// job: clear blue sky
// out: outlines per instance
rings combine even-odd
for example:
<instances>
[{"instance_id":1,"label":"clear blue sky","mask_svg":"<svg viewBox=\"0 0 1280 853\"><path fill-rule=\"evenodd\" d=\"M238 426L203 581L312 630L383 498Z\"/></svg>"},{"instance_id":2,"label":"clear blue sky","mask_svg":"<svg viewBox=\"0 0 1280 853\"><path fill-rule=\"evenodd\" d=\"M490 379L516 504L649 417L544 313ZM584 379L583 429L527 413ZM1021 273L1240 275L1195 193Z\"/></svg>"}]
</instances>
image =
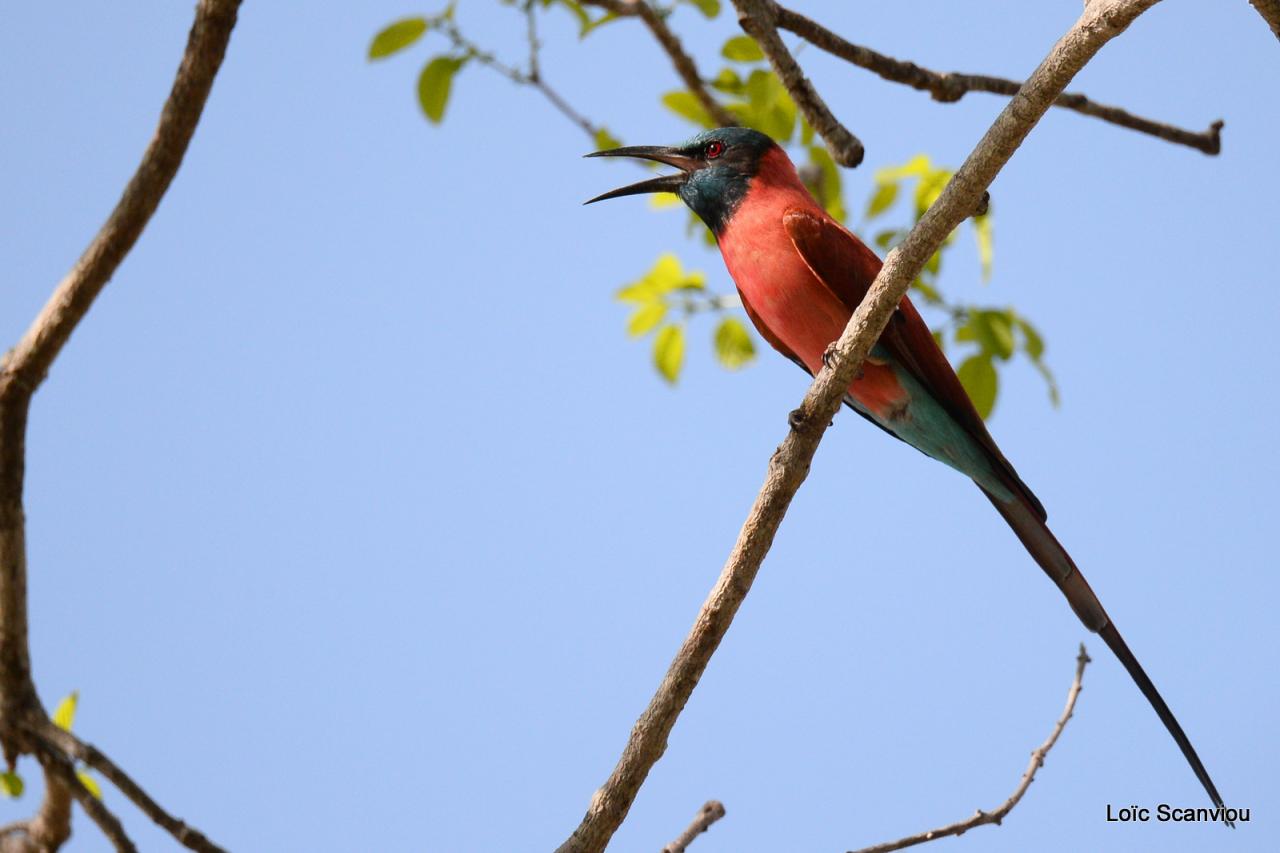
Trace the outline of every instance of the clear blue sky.
<instances>
[{"instance_id":1,"label":"clear blue sky","mask_svg":"<svg viewBox=\"0 0 1280 853\"><path fill-rule=\"evenodd\" d=\"M683 238L684 218L630 200L584 209L579 202L638 173L581 158L586 140L536 96L478 68L460 76L444 129L428 127L414 103L414 79L431 46L371 67L363 57L370 36L412 3L272 4L249 0L187 161L156 217L55 366L32 411L27 494L33 665L46 702L80 689L79 731L126 767L165 805L234 850L550 850L578 823L718 572L807 378L772 354L737 375L713 366L706 326L695 330L686 375L674 391L657 380L610 293L670 248L727 290L719 257ZM1161 4L1106 50L1072 88L1193 129L1226 119L1224 154L1215 159L1067 112L1051 113L995 183L996 276L983 286L970 248L957 249L943 281L960 298L1016 306L1041 325L1064 396L1056 411L1025 362L1010 367L991 427L1195 741L1229 803L1254 810L1243 828L1107 825L1106 804L1206 803L1196 780L1123 670L1083 628L970 483L844 413L828 436L753 591L613 844L616 851L657 850L712 796L730 811L695 851L846 850L958 819L1004 800L1061 708L1081 639L1094 655L1075 720L1007 825L940 842L936 850L1268 850L1277 799L1276 460L1278 114L1279 45L1245 1ZM190 3L10 5L1 27L0 342L13 343L112 207L151 133L190 24ZM798 4L855 40L936 68L1025 76L1079 11L1080 3ZM801 58L837 114L867 142L867 166L847 175L852 200L865 199L874 168L923 152L956 165L1004 103L984 94L945 106L809 50ZM581 45L562 12L548 18L545 72L575 104L630 142L671 142L688 134L655 98L677 80L634 21L606 28ZM463 0L458 17L477 39L519 57L521 22L489 0ZM673 19L709 70L733 24L682 8ZM110 788L105 796L144 850L175 846ZM72 851L107 849L79 813ZM37 791L0 806L0 822L30 814Z\"/></svg>"}]
</instances>

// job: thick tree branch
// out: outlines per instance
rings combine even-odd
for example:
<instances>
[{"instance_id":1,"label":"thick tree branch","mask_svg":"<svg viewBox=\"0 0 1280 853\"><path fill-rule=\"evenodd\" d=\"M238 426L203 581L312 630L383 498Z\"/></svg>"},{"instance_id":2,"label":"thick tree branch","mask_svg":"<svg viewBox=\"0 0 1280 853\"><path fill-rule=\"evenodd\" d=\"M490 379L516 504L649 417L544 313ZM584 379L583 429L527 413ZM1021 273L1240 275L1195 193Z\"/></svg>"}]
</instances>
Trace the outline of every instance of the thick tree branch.
<instances>
[{"instance_id":1,"label":"thick tree branch","mask_svg":"<svg viewBox=\"0 0 1280 853\"><path fill-rule=\"evenodd\" d=\"M200 0L184 54L155 133L137 169L112 213L15 347L0 359L0 745L11 768L21 753L38 753L48 778L46 798L40 812L27 824L27 831L45 833L49 851L60 845L52 818L60 819L68 795L74 797L120 849L132 849L118 822L77 780L71 760L33 735L51 724L38 699L29 668L25 525L23 503L26 429L31 398L69 337L142 232L177 171L200 116L236 20L240 0Z\"/></svg>"},{"instance_id":2,"label":"thick tree branch","mask_svg":"<svg viewBox=\"0 0 1280 853\"><path fill-rule=\"evenodd\" d=\"M600 7L620 16L637 16L643 21L659 44L669 56L676 71L687 88L696 98L712 119L720 126L733 126L739 124L739 120L714 97L703 81L694 61L684 49L680 40L668 26L664 18L643 0L583 0L584 5Z\"/></svg>"},{"instance_id":3,"label":"thick tree branch","mask_svg":"<svg viewBox=\"0 0 1280 853\"><path fill-rule=\"evenodd\" d=\"M865 152L861 141L836 119L783 42L777 30L777 18L778 6L771 0L732 0L739 14L739 24L745 32L756 40L779 78L812 128L820 135L834 160L841 165L852 168L861 164Z\"/></svg>"},{"instance_id":4,"label":"thick tree branch","mask_svg":"<svg viewBox=\"0 0 1280 853\"><path fill-rule=\"evenodd\" d=\"M49 723L37 735L50 746L97 771L117 788L145 814L167 831L183 846L204 853L225 853L222 848L210 841L200 832L167 812L115 763L95 747L81 740L74 734Z\"/></svg>"},{"instance_id":5,"label":"thick tree branch","mask_svg":"<svg viewBox=\"0 0 1280 853\"><path fill-rule=\"evenodd\" d=\"M975 827L990 824L998 825L1019 802L1031 785L1039 768L1043 766L1045 758L1054 745L1072 716L1076 702L1082 687L1082 679L1085 668L1091 661L1082 643L1077 658L1074 678L1068 693L1065 708L1045 742L1032 751L1030 761L1017 787L1009 798L998 808L990 812L978 810L974 816L966 820L890 842L859 849L856 853L888 853L949 836L958 836Z\"/></svg>"},{"instance_id":6,"label":"thick tree branch","mask_svg":"<svg viewBox=\"0 0 1280 853\"><path fill-rule=\"evenodd\" d=\"M902 83L916 89L929 92L934 99L943 102L956 102L971 90L1009 96L1017 92L1020 84L1014 81L990 76L958 73L939 73L906 61L901 61L848 41L807 17L768 0L758 0L764 5L773 6L778 28L790 31L823 50L892 82ZM1068 109L1213 155L1220 153L1220 133L1223 123L1217 120L1204 132L1195 132L1136 116L1120 108L1097 103L1080 94L1063 93L1055 101L1053 105ZM1256 6L1270 4L1280 11L1280 0L1252 0ZM1273 20L1280 21L1280 14Z\"/></svg>"},{"instance_id":7,"label":"thick tree branch","mask_svg":"<svg viewBox=\"0 0 1280 853\"><path fill-rule=\"evenodd\" d=\"M649 771L665 750L668 736L750 588L795 493L806 478L814 453L846 390L911 283L943 240L977 208L981 195L1077 72L1108 42L1159 0L1090 0L1082 16L1054 47L1000 114L936 200L889 257L837 343L830 365L821 369L790 421L793 426L769 462L766 478L720 576L647 708L635 725L616 768L593 797L585 818L559 849L562 853L599 853L623 821Z\"/></svg>"},{"instance_id":8,"label":"thick tree branch","mask_svg":"<svg viewBox=\"0 0 1280 853\"><path fill-rule=\"evenodd\" d=\"M50 850L57 850L71 835L71 812L72 792L59 775L46 767L45 774L45 791L40 808L32 818L12 823L0 828L0 853L43 853Z\"/></svg>"},{"instance_id":9,"label":"thick tree branch","mask_svg":"<svg viewBox=\"0 0 1280 853\"><path fill-rule=\"evenodd\" d=\"M705 832L716 822L725 816L726 810L722 803L716 800L710 800L704 804L688 827L674 840L663 848L661 853L685 853L689 845L701 834Z\"/></svg>"},{"instance_id":10,"label":"thick tree branch","mask_svg":"<svg viewBox=\"0 0 1280 853\"><path fill-rule=\"evenodd\" d=\"M1280 40L1280 0L1248 0L1268 24L1274 34Z\"/></svg>"}]
</instances>

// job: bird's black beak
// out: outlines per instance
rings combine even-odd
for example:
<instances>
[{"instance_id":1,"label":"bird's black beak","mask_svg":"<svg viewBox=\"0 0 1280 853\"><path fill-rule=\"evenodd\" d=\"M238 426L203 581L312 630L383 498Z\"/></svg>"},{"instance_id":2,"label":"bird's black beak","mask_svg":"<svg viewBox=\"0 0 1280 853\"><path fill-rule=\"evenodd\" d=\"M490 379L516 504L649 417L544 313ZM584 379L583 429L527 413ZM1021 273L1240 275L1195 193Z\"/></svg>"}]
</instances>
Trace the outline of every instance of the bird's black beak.
<instances>
[{"instance_id":1,"label":"bird's black beak","mask_svg":"<svg viewBox=\"0 0 1280 853\"><path fill-rule=\"evenodd\" d=\"M674 166L682 170L680 173L656 177L610 191L588 200L585 204L589 204L603 200L636 194L667 192L676 193L685 182L688 174L701 166L701 161L683 154L677 149L659 146L632 146L590 153L586 157L629 157L650 160Z\"/></svg>"}]
</instances>

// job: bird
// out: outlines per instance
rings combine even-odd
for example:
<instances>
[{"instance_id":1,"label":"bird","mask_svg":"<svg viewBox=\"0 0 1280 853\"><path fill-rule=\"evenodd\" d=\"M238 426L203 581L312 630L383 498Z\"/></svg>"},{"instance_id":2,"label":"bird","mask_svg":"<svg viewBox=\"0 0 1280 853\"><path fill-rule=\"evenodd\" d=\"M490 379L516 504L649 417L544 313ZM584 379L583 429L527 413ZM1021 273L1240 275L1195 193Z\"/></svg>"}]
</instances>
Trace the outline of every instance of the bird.
<instances>
[{"instance_id":1,"label":"bird","mask_svg":"<svg viewBox=\"0 0 1280 853\"><path fill-rule=\"evenodd\" d=\"M881 259L824 209L808 190L786 152L770 136L746 127L724 127L705 131L676 146L630 146L592 152L586 157L633 158L669 165L678 170L603 193L585 204L636 194L667 192L677 195L711 230L750 321L770 346L815 376L882 267ZM1225 803L1185 732L1068 553L1048 527L1046 510L998 447L940 347L909 298L904 296L844 396L844 403L880 429L972 479L998 511L1038 565L1059 588L1081 622L1110 648L1159 717L1217 809L1225 814Z\"/></svg>"}]
</instances>

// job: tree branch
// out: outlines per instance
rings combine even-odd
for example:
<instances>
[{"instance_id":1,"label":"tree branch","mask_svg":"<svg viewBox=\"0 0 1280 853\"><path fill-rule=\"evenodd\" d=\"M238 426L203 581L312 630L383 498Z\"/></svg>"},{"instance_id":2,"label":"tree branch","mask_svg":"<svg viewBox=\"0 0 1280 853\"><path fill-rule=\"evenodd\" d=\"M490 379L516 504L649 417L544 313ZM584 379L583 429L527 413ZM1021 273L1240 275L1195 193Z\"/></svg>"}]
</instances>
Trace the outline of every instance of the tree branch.
<instances>
[{"instance_id":1,"label":"tree branch","mask_svg":"<svg viewBox=\"0 0 1280 853\"><path fill-rule=\"evenodd\" d=\"M1248 0L1268 24L1274 34L1280 40L1280 0Z\"/></svg>"},{"instance_id":2,"label":"tree branch","mask_svg":"<svg viewBox=\"0 0 1280 853\"><path fill-rule=\"evenodd\" d=\"M22 753L37 753L49 779L44 805L26 828L30 831L49 829L47 849L56 849L54 826L43 819L57 817L69 793L120 849L133 849L115 817L83 788L69 759L35 736L43 727L52 725L39 701L30 672L26 578L25 520L22 500L25 469L25 439L31 399L69 337L142 232L175 175L198 122L236 21L240 0L201 0L174 83L164 106L156 132L112 213L14 348L0 358L0 745L11 768Z\"/></svg>"},{"instance_id":3,"label":"tree branch","mask_svg":"<svg viewBox=\"0 0 1280 853\"><path fill-rule=\"evenodd\" d=\"M928 93L939 102L958 102L967 92L976 91L1011 96L1017 92L1020 84L1014 81L990 76L958 73L939 73L849 42L808 17L768 0L759 0L762 4L772 6L778 27L796 34L820 49L876 74L886 80L903 84ZM1174 143L1188 146L1209 155L1220 153L1220 131L1224 122L1216 121L1204 132L1194 132L1134 115L1120 108L1097 103L1081 94L1063 93L1055 101L1053 105L1072 110ZM1280 23L1280 0L1251 0L1265 16L1262 4L1270 4L1277 14L1273 20Z\"/></svg>"},{"instance_id":4,"label":"tree branch","mask_svg":"<svg viewBox=\"0 0 1280 853\"><path fill-rule=\"evenodd\" d=\"M878 276L836 344L832 360L818 374L790 420L792 427L771 459L763 485L721 573L649 705L638 720L611 776L593 797L584 819L559 849L560 853L599 853L623 821L649 771L665 750L669 734L750 588L791 501L807 475L815 450L855 375L911 283L943 240L977 208L981 195L1076 73L1108 42L1159 0L1090 0L1082 16L1057 43L998 117L934 202L897 248L890 252Z\"/></svg>"},{"instance_id":5,"label":"tree branch","mask_svg":"<svg viewBox=\"0 0 1280 853\"><path fill-rule=\"evenodd\" d=\"M83 741L72 733L49 722L38 732L38 736L51 747L99 772L118 789L145 814L174 837L182 846L204 853L225 853L222 848L213 843L200 832L167 812L153 799L123 770L94 746Z\"/></svg>"},{"instance_id":6,"label":"tree branch","mask_svg":"<svg viewBox=\"0 0 1280 853\"><path fill-rule=\"evenodd\" d=\"M76 775L73 762L52 744L40 738L35 749L48 777L56 777L61 785L65 786L119 853L135 853L136 847L125 832L118 818L96 797L90 792Z\"/></svg>"},{"instance_id":7,"label":"tree branch","mask_svg":"<svg viewBox=\"0 0 1280 853\"><path fill-rule=\"evenodd\" d=\"M687 828L674 840L663 848L661 853L685 853L689 845L701 834L705 832L716 822L725 816L726 812L723 804L716 800L709 800L702 806L697 815Z\"/></svg>"},{"instance_id":8,"label":"tree branch","mask_svg":"<svg viewBox=\"0 0 1280 853\"><path fill-rule=\"evenodd\" d=\"M1074 678L1068 693L1065 708L1045 742L1032 751L1030 761L1014 793L999 807L991 812L977 811L974 817L936 829L903 838L895 841L859 849L856 853L888 853L949 836L958 836L975 827L990 824L1000 825L1009 812L1016 806L1028 789L1048 753L1053 747L1073 714L1075 704L1081 690L1084 670L1091 661L1082 643L1077 658Z\"/></svg>"},{"instance_id":9,"label":"tree branch","mask_svg":"<svg viewBox=\"0 0 1280 853\"><path fill-rule=\"evenodd\" d=\"M812 128L820 135L834 160L841 165L852 168L861 164L865 152L861 141L839 122L808 79L778 34L776 17L779 7L771 0L732 0L738 11L740 27L756 40L779 78Z\"/></svg>"},{"instance_id":10,"label":"tree branch","mask_svg":"<svg viewBox=\"0 0 1280 853\"><path fill-rule=\"evenodd\" d=\"M694 61L684 49L679 39L667 25L665 19L644 0L583 0L583 4L603 8L621 17L635 16L641 19L670 58L677 73L688 90L696 97L700 104L717 124L724 127L737 125L741 122L719 102L705 85Z\"/></svg>"}]
</instances>

